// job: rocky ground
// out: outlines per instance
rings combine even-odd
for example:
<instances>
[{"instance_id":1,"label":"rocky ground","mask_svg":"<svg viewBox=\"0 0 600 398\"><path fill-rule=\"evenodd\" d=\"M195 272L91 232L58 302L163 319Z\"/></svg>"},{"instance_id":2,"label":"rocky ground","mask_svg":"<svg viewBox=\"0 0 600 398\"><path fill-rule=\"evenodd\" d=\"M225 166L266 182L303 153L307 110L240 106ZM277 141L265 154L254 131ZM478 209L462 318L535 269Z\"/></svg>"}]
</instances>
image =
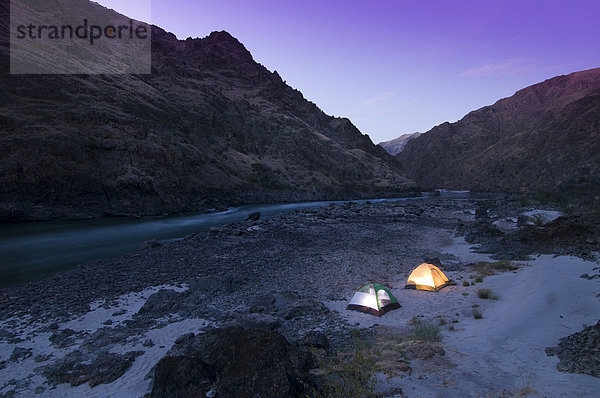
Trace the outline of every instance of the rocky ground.
<instances>
[{"instance_id":1,"label":"rocky ground","mask_svg":"<svg viewBox=\"0 0 600 398\"><path fill-rule=\"evenodd\" d=\"M532 236L551 236L554 250L589 257L598 249L598 232L587 228L577 239L568 234L553 234L559 223L576 224L577 219L544 220L540 217L526 216L516 202L433 199L390 202L337 204L263 219L245 221L187 237L183 241L147 249L123 257L89 264L46 280L0 290L0 396L77 396L84 395L143 396L167 396L185 382L174 380L183 374L171 359L181 355L184 346L198 357L202 374L184 374L202 381L197 388L210 396L239 396L239 386L248 386L248 374L231 364L232 358L252 356L236 341L262 341L276 352L287 372L278 374L272 395L291 396L320 383L318 374L307 378L305 370L317 365L305 355L315 348L329 353L353 351L353 324L330 304L347 301L359 285L371 280L396 287L424 258L439 257L446 271L457 279L474 273L473 263L442 250L460 235L499 256L520 260L549 246L544 239L523 239ZM404 373L420 367L419 362L441 357L434 343L426 343L431 356L419 359L422 351L407 343L397 348L416 361L410 365L398 363L392 368ZM221 357L208 349L200 336L207 334L222 335L233 351ZM375 338L380 330L375 323L361 333ZM230 336L239 326L247 330L238 338ZM256 360L272 362L271 357ZM398 389L387 394L401 394Z\"/></svg>"},{"instance_id":2,"label":"rocky ground","mask_svg":"<svg viewBox=\"0 0 600 398\"><path fill-rule=\"evenodd\" d=\"M600 226L598 210L593 211L581 209L569 208L570 214L565 213L550 206L533 206L524 207L516 201L496 200L488 200L479 204L476 209L474 222L459 225L459 234L464 235L467 242L480 245L477 251L481 253L492 253L494 258L505 260L518 260L527 259L531 253L541 254L574 255L585 259L594 260L600 247Z\"/></svg>"}]
</instances>

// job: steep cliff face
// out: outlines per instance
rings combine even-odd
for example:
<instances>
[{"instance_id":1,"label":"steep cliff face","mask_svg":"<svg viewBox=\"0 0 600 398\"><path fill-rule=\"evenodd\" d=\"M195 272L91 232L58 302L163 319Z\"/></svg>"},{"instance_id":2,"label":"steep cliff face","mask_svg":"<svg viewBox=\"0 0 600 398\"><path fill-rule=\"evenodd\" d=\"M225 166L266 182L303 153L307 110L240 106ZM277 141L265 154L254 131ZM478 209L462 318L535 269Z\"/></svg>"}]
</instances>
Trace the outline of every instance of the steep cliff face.
<instances>
[{"instance_id":1,"label":"steep cliff face","mask_svg":"<svg viewBox=\"0 0 600 398\"><path fill-rule=\"evenodd\" d=\"M444 123L408 143L404 151L397 156L409 176L420 186L504 192L531 192L550 191L578 182L597 181L600 177L600 68L550 79L519 91L511 97L470 113L456 123Z\"/></svg>"},{"instance_id":2,"label":"steep cliff face","mask_svg":"<svg viewBox=\"0 0 600 398\"><path fill-rule=\"evenodd\" d=\"M243 45L226 32L214 32L206 38L181 40L159 28L152 27L152 75L1 75L0 126L0 220L43 219L58 217L81 217L126 214L148 215L205 209L220 204L271 201L284 201L392 195L409 188L410 182L401 175L393 158L376 146L348 120L328 116L296 90L286 85L278 74L256 63ZM0 49L5 73L9 49L6 45Z\"/></svg>"},{"instance_id":3,"label":"steep cliff face","mask_svg":"<svg viewBox=\"0 0 600 398\"><path fill-rule=\"evenodd\" d=\"M403 151L407 143L412 139L419 137L422 133L417 132L409 134L404 134L395 139L387 141L381 142L378 145L382 147L390 154L394 156Z\"/></svg>"}]
</instances>

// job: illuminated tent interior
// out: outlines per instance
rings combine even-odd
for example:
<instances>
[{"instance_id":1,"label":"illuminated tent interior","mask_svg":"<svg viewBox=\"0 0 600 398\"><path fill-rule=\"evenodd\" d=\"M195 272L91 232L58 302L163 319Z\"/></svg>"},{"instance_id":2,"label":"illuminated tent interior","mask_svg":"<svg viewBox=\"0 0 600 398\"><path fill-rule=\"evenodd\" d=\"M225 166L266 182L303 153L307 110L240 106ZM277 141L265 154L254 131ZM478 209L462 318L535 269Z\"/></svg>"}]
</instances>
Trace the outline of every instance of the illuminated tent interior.
<instances>
[{"instance_id":1,"label":"illuminated tent interior","mask_svg":"<svg viewBox=\"0 0 600 398\"><path fill-rule=\"evenodd\" d=\"M435 265L427 263L423 263L413 270L408 278L405 289L412 289L432 291L436 292L449 284L449 280L443 272Z\"/></svg>"},{"instance_id":2,"label":"illuminated tent interior","mask_svg":"<svg viewBox=\"0 0 600 398\"><path fill-rule=\"evenodd\" d=\"M391 292L390 289L380 284L365 284L356 291L349 303L347 307L348 310L354 310L380 316L391 310L399 308L401 307L398 301Z\"/></svg>"}]
</instances>

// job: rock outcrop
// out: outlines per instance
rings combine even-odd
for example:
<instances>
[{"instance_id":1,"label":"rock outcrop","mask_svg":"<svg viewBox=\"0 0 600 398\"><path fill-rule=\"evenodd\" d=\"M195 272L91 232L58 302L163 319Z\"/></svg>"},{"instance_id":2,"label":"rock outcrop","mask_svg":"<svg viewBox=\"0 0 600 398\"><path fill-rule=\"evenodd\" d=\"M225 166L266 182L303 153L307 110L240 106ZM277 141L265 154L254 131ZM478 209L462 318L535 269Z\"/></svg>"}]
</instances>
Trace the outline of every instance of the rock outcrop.
<instances>
[{"instance_id":1,"label":"rock outcrop","mask_svg":"<svg viewBox=\"0 0 600 398\"><path fill-rule=\"evenodd\" d=\"M511 97L472 112L456 123L444 123L408 143L405 149L397 157L410 177L420 186L432 188L467 189L481 191L532 193L562 190L598 190L600 183L600 69L594 69L556 77L519 91Z\"/></svg>"},{"instance_id":2,"label":"rock outcrop","mask_svg":"<svg viewBox=\"0 0 600 398\"><path fill-rule=\"evenodd\" d=\"M347 119L328 116L296 90L286 84L277 72L271 72L255 61L249 51L227 32L215 32L202 39L178 40L173 34L152 26L152 75L8 75L7 31L1 31L0 60L2 64L0 111L0 221L95 217L110 215L149 215L201 210L227 204L397 195L411 185L400 173L393 158L364 135ZM84 2L97 13L115 13L91 2Z\"/></svg>"},{"instance_id":3,"label":"rock outcrop","mask_svg":"<svg viewBox=\"0 0 600 398\"><path fill-rule=\"evenodd\" d=\"M600 320L596 325L588 327L581 331L561 339L558 347L550 347L546 349L547 355L557 355L560 360L557 369L563 372L587 374L596 377L600 377Z\"/></svg>"},{"instance_id":4,"label":"rock outcrop","mask_svg":"<svg viewBox=\"0 0 600 398\"><path fill-rule=\"evenodd\" d=\"M43 371L43 374L51 385L55 385L64 383L68 383L72 386L76 386L87 383L92 387L101 384L105 384L112 383L123 375L131 366L137 356L144 353L141 351L134 351L123 354L104 352L91 356L80 351L76 350L68 354L61 360L52 365L46 366Z\"/></svg>"},{"instance_id":5,"label":"rock outcrop","mask_svg":"<svg viewBox=\"0 0 600 398\"><path fill-rule=\"evenodd\" d=\"M168 353L158 363L155 368L151 398L170 397L202 397L206 396L227 397L299 397L309 384L308 376L312 365L312 354L298 350L281 335L275 332L259 330L248 330L236 327L221 329L214 329L204 334L182 336Z\"/></svg>"}]
</instances>

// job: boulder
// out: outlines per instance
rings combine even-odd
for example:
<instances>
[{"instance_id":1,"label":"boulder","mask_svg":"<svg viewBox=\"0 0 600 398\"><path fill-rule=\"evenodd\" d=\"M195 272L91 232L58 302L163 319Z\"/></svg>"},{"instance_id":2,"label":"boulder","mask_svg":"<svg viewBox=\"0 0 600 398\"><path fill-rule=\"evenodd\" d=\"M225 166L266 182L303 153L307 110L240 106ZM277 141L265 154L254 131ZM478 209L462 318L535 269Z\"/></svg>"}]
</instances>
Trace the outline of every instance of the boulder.
<instances>
[{"instance_id":1,"label":"boulder","mask_svg":"<svg viewBox=\"0 0 600 398\"><path fill-rule=\"evenodd\" d=\"M439 258L435 257L433 258L425 258L424 260L426 263L434 265L440 268L443 268L441 262Z\"/></svg>"},{"instance_id":2,"label":"boulder","mask_svg":"<svg viewBox=\"0 0 600 398\"><path fill-rule=\"evenodd\" d=\"M163 245L159 242L155 240L151 240L149 241L145 241L140 245L140 249L143 250L154 248L162 246Z\"/></svg>"},{"instance_id":3,"label":"boulder","mask_svg":"<svg viewBox=\"0 0 600 398\"><path fill-rule=\"evenodd\" d=\"M204 334L200 334L174 345L168 353L157 364L154 371L154 383L150 396L154 398L163 397L203 397L211 395L217 397L300 397L310 382L308 377L312 364L312 357L309 353L301 351L291 344L280 334L273 331L257 330L249 330L236 326L228 328L211 330Z\"/></svg>"},{"instance_id":4,"label":"boulder","mask_svg":"<svg viewBox=\"0 0 600 398\"><path fill-rule=\"evenodd\" d=\"M475 219L481 220L479 219L485 219L483 220L489 219L488 210L487 208L483 207L477 207L475 211Z\"/></svg>"},{"instance_id":5,"label":"boulder","mask_svg":"<svg viewBox=\"0 0 600 398\"><path fill-rule=\"evenodd\" d=\"M547 236L550 238L567 238L576 237L580 240L589 238L592 232L590 228L583 219L576 217L558 217L558 218L547 224Z\"/></svg>"},{"instance_id":6,"label":"boulder","mask_svg":"<svg viewBox=\"0 0 600 398\"><path fill-rule=\"evenodd\" d=\"M269 314L263 313L250 313L248 314L241 314L236 319L239 325L245 328L252 329L274 330L278 329L281 325L280 319L275 316Z\"/></svg>"},{"instance_id":7,"label":"boulder","mask_svg":"<svg viewBox=\"0 0 600 398\"><path fill-rule=\"evenodd\" d=\"M141 351L133 351L122 354L112 353L104 351L100 353L91 360L89 354L78 350L68 354L62 359L44 368L43 374L51 385L66 383L76 386L86 383L93 387L99 384L106 384L111 383L119 378L130 368L136 357L144 353Z\"/></svg>"},{"instance_id":8,"label":"boulder","mask_svg":"<svg viewBox=\"0 0 600 398\"><path fill-rule=\"evenodd\" d=\"M270 295L259 295L252 297L249 301L250 311L254 313L272 313L276 311L275 302L276 300L274 296Z\"/></svg>"},{"instance_id":9,"label":"boulder","mask_svg":"<svg viewBox=\"0 0 600 398\"><path fill-rule=\"evenodd\" d=\"M260 219L261 213L259 212L253 212L248 215L246 219L248 221L257 221Z\"/></svg>"},{"instance_id":10,"label":"boulder","mask_svg":"<svg viewBox=\"0 0 600 398\"><path fill-rule=\"evenodd\" d=\"M162 289L151 295L137 313L135 319L142 317L155 319L164 316L177 313L183 316L200 316L204 314L206 296L199 290L190 290L182 292L166 289Z\"/></svg>"},{"instance_id":11,"label":"boulder","mask_svg":"<svg viewBox=\"0 0 600 398\"><path fill-rule=\"evenodd\" d=\"M174 343L176 344L180 344L184 343L188 340L192 339L193 338L195 334L193 333L187 333L180 336L176 339Z\"/></svg>"},{"instance_id":12,"label":"boulder","mask_svg":"<svg viewBox=\"0 0 600 398\"><path fill-rule=\"evenodd\" d=\"M189 289L193 291L201 291L205 293L210 294L216 292L219 288L218 283L214 280L210 278L206 277L199 277L192 280L189 285Z\"/></svg>"},{"instance_id":13,"label":"boulder","mask_svg":"<svg viewBox=\"0 0 600 398\"><path fill-rule=\"evenodd\" d=\"M21 360L26 359L32 356L32 348L15 347L9 358L9 361L13 362L17 362Z\"/></svg>"},{"instance_id":14,"label":"boulder","mask_svg":"<svg viewBox=\"0 0 600 398\"><path fill-rule=\"evenodd\" d=\"M287 320L295 319L305 315L321 315L329 313L329 309L321 302L311 297L304 297L295 292L287 292L275 296L275 300L274 305L279 315L280 316Z\"/></svg>"},{"instance_id":15,"label":"boulder","mask_svg":"<svg viewBox=\"0 0 600 398\"><path fill-rule=\"evenodd\" d=\"M330 344L329 340L326 335L321 332L312 330L314 331L308 331L305 335L303 341L302 339L302 344L306 346L311 347L322 349L330 349Z\"/></svg>"},{"instance_id":16,"label":"boulder","mask_svg":"<svg viewBox=\"0 0 600 398\"><path fill-rule=\"evenodd\" d=\"M69 347L73 345L76 339L81 337L82 332L76 332L72 330L67 328L54 333L48 338L52 345L56 348L61 349Z\"/></svg>"},{"instance_id":17,"label":"boulder","mask_svg":"<svg viewBox=\"0 0 600 398\"><path fill-rule=\"evenodd\" d=\"M154 347L155 344L154 343L152 339L148 338L149 339L144 340L142 344L143 347Z\"/></svg>"},{"instance_id":18,"label":"boulder","mask_svg":"<svg viewBox=\"0 0 600 398\"><path fill-rule=\"evenodd\" d=\"M219 291L226 293L232 293L238 290L241 284L244 283L245 279L243 275L236 273L226 273L219 282Z\"/></svg>"},{"instance_id":19,"label":"boulder","mask_svg":"<svg viewBox=\"0 0 600 398\"><path fill-rule=\"evenodd\" d=\"M183 301L181 293L173 290L162 289L151 295L137 313L140 314L151 313L157 316L166 315L177 312Z\"/></svg>"},{"instance_id":20,"label":"boulder","mask_svg":"<svg viewBox=\"0 0 600 398\"><path fill-rule=\"evenodd\" d=\"M600 320L596 325L588 327L581 331L561 339L557 347L549 347L545 349L548 356L557 355L560 361L557 366L557 369L562 372L575 373L581 373L596 377L600 377Z\"/></svg>"}]
</instances>

